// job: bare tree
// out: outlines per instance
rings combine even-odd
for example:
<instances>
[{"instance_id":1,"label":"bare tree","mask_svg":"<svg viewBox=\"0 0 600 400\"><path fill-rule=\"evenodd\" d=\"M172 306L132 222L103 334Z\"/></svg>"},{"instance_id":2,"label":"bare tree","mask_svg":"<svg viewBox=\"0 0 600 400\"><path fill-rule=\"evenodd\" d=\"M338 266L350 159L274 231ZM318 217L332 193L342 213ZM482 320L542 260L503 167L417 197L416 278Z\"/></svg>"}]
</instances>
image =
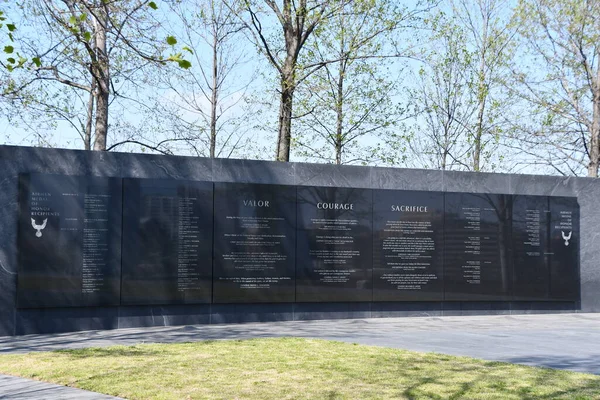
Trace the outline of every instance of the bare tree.
<instances>
[{"instance_id":1,"label":"bare tree","mask_svg":"<svg viewBox=\"0 0 600 400\"><path fill-rule=\"evenodd\" d=\"M503 121L501 117L511 102L508 98L503 97L504 90L502 83L509 71L508 67L513 54L514 30L509 24L508 17L510 10L510 4L508 0L451 0L454 16L460 23L465 32L465 48L472 48L476 57L472 72L475 77L473 89L476 93L477 107L477 114L470 128L469 140L472 147L470 169L477 171L484 169L484 153L492 151L489 146L498 143Z\"/></svg>"},{"instance_id":2,"label":"bare tree","mask_svg":"<svg viewBox=\"0 0 600 400\"><path fill-rule=\"evenodd\" d=\"M92 0L28 0L23 5L24 18L28 19L36 34L20 42L31 63L28 68L20 70L18 75L7 78L10 82L3 96L42 115L50 115L54 118L65 120L80 133L85 149L106 150L109 125L109 108L112 98L119 96L124 83L130 80L148 62L162 62L157 38L153 35L159 24L148 12L157 7L154 2L147 0L118 0L114 1ZM65 102L71 103L69 107L63 107ZM77 99L74 105L71 99Z\"/></svg>"},{"instance_id":3,"label":"bare tree","mask_svg":"<svg viewBox=\"0 0 600 400\"><path fill-rule=\"evenodd\" d=\"M586 173L591 177L597 177L600 163L600 3L596 1L521 0L515 13L514 22L526 47L521 63L515 67L515 79L509 87L515 93L522 97L529 104L524 113L523 123L515 124L518 130L519 148L533 162L547 165L557 172L567 175Z\"/></svg>"},{"instance_id":4,"label":"bare tree","mask_svg":"<svg viewBox=\"0 0 600 400\"><path fill-rule=\"evenodd\" d=\"M419 162L412 166L441 169L470 169L470 146L468 142L469 131L479 106L473 88L473 77L470 71L475 55L465 48L465 34L461 28L451 23L438 19L430 42L432 46L423 56L424 63L416 75L416 84L409 92L410 101L415 105L418 116L413 127L413 133L409 142L413 155Z\"/></svg>"},{"instance_id":5,"label":"bare tree","mask_svg":"<svg viewBox=\"0 0 600 400\"><path fill-rule=\"evenodd\" d=\"M410 51L399 52L394 40L402 31L421 23L418 16L425 8L419 1L412 9L401 7L392 2L372 0L356 0L348 4L338 0L340 11L316 31L302 64L322 63L323 67L309 77L300 89L300 99L296 113L297 126L304 129L297 133L294 143L299 145L302 154L335 163L369 162L372 154L368 146L360 146L359 141L369 137L374 140L380 135L385 136L404 117L402 108L392 100L397 91L402 68L398 61L400 57L409 55ZM323 144L322 148L316 148L319 143Z\"/></svg>"},{"instance_id":6,"label":"bare tree","mask_svg":"<svg viewBox=\"0 0 600 400\"><path fill-rule=\"evenodd\" d=\"M217 0L196 0L189 2L172 4L171 9L174 14L173 22L182 28L180 41L190 52L193 66L186 70L171 67L168 74L162 74L157 78L164 84L166 91L165 98L160 106L165 109L171 124L179 131L185 131L187 136L191 139L188 143L196 154L211 157L229 157L239 150L245 142L243 125L247 109L245 103L247 90L254 78L248 54L240 43L244 43L243 30L245 26L238 18L235 10L228 7L224 2ZM247 73L243 77L241 71Z\"/></svg>"},{"instance_id":7,"label":"bare tree","mask_svg":"<svg viewBox=\"0 0 600 400\"><path fill-rule=\"evenodd\" d=\"M245 14L241 14L246 25L251 33L254 43L277 72L279 83L279 95L280 99L278 121L278 135L276 151L276 160L281 161L289 161L290 153L291 133L294 93L299 84L309 76L324 65L322 62L300 65L299 60L306 43L317 28L339 12L345 4L351 1L319 0L243 0L242 3ZM277 22L279 30L275 32L268 28L274 26L274 21L269 17L274 17Z\"/></svg>"}]
</instances>

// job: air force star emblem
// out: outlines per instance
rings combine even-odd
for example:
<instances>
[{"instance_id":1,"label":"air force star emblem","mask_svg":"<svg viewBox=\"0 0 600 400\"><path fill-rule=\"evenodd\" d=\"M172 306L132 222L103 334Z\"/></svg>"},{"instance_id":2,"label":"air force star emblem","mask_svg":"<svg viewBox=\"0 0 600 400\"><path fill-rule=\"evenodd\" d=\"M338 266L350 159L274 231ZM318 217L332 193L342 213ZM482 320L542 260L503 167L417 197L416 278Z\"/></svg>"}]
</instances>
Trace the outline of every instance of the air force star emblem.
<instances>
[{"instance_id":1,"label":"air force star emblem","mask_svg":"<svg viewBox=\"0 0 600 400\"><path fill-rule=\"evenodd\" d=\"M37 238L42 237L42 232L41 232L46 226L47 222L47 218L42 221L44 222L40 225L37 224L34 218L31 218L31 222L32 226L37 232L35 234Z\"/></svg>"},{"instance_id":2,"label":"air force star emblem","mask_svg":"<svg viewBox=\"0 0 600 400\"><path fill-rule=\"evenodd\" d=\"M569 244L569 240L571 239L572 235L572 231L569 231L568 235L566 235L564 231L561 231L562 235L562 237L565 241L565 246L568 246Z\"/></svg>"}]
</instances>

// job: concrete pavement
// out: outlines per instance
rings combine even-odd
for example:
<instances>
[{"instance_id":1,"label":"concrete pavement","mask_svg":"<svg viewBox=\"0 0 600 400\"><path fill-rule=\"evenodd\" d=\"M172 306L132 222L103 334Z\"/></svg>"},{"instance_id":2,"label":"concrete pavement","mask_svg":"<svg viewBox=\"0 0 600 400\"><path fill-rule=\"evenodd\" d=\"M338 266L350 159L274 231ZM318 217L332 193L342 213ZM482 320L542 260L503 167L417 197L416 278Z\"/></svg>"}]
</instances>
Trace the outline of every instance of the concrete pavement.
<instances>
[{"instance_id":1,"label":"concrete pavement","mask_svg":"<svg viewBox=\"0 0 600 400\"><path fill-rule=\"evenodd\" d=\"M102 400L119 399L117 398L83 390L26 379L3 375L0 375L0 399L23 400L31 400L29 399L44 400L48 399L57 400Z\"/></svg>"}]
</instances>

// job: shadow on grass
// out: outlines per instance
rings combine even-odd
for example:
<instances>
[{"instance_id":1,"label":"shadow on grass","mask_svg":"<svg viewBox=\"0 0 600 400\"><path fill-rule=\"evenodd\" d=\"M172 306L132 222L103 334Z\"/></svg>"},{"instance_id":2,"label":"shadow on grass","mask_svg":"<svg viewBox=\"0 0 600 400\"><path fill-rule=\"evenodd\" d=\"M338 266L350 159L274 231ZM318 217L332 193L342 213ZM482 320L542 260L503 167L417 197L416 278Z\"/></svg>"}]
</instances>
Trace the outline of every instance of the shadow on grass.
<instances>
[{"instance_id":1,"label":"shadow on grass","mask_svg":"<svg viewBox=\"0 0 600 400\"><path fill-rule=\"evenodd\" d=\"M242 324L225 327L204 325L194 326L188 325L169 327L153 327L141 329L73 332L50 334L39 334L20 336L12 336L0 337L0 354L17 353L25 353L43 351L52 351L66 349L86 348L92 346L111 346L116 344L131 345L142 343L168 343L209 342L216 340L243 340L253 338L269 338L291 336L276 331L267 324L260 326L247 326ZM301 329L294 329L294 336L311 336L303 333ZM308 332L313 332L309 328Z\"/></svg>"},{"instance_id":2,"label":"shadow on grass","mask_svg":"<svg viewBox=\"0 0 600 400\"><path fill-rule=\"evenodd\" d=\"M600 377L544 368L533 368L500 362L491 362L429 353L425 354L327 341L288 338L198 342L169 345L149 344L58 351L61 359L44 356L44 362L72 363L70 372L66 371L62 379L76 379L78 387L91 390L122 385L125 394L145 393L143 398L156 398L180 390L181 382L185 381L186 391L207 390L231 398L242 397L252 399L267 398L272 399L279 398L285 393L295 393L314 398L376 398L395 397L409 399L454 399L491 397L517 399L600 399ZM151 396L143 391L157 381L162 384ZM36 371L37 363L23 362L25 371ZM253 387L253 395L248 397L246 387ZM81 358L86 360L81 366L75 365ZM111 367L105 367L111 357ZM86 368L83 374L76 368ZM188 392L179 391L182 397Z\"/></svg>"},{"instance_id":3,"label":"shadow on grass","mask_svg":"<svg viewBox=\"0 0 600 400\"><path fill-rule=\"evenodd\" d=\"M600 375L600 353L596 353L583 356L577 356L545 355L543 356L537 355L513 357L506 357L503 361L511 363L535 366L541 366L550 368L586 372Z\"/></svg>"},{"instance_id":4,"label":"shadow on grass","mask_svg":"<svg viewBox=\"0 0 600 400\"><path fill-rule=\"evenodd\" d=\"M473 377L469 381L456 384L457 388L448 393L441 394L433 392L431 388L426 386L434 384L441 385L448 389L448 384L445 380L428 377L424 378L417 376L412 376L416 382L405 389L402 394L406 399L413 400L425 398L434 399L445 399L456 400L464 398L477 398L492 394L501 398L517 398L521 400L545 400L558 399L581 400L595 400L600 399L600 379L585 379L578 378L567 382L570 373L566 371L558 371L546 368L538 368L527 371L524 376L519 376L517 371L509 371L513 365L506 363L495 362L486 363L482 366L473 366L459 369ZM510 379L500 379L493 374L505 369ZM506 381L515 379L519 381L519 386L514 386ZM419 372L413 370L408 374L415 375ZM541 387L546 393L540 392ZM436 364L435 360L429 364ZM439 367L444 368L443 364Z\"/></svg>"}]
</instances>

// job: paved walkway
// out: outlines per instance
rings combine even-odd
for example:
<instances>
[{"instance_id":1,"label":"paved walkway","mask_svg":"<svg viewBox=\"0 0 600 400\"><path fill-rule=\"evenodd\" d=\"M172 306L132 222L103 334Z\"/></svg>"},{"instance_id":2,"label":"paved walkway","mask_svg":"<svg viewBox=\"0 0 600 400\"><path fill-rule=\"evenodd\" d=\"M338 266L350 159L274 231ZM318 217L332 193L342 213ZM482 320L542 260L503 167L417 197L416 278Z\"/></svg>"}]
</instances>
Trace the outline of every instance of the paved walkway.
<instances>
[{"instance_id":1,"label":"paved walkway","mask_svg":"<svg viewBox=\"0 0 600 400\"><path fill-rule=\"evenodd\" d=\"M183 342L213 339L233 339L290 336L327 339L428 352L436 352L492 360L600 374L600 314L553 314L549 315L525 315L453 317L392 318L372 319L280 322L227 325L206 325L175 327L161 327L82 332L48 335L34 335L0 338L0 353L16 353L101 346L134 344L144 342ZM0 379L0 394L6 388L11 388L11 378ZM72 395L76 398L109 398L105 397L86 397ZM72 398L49 396L53 398Z\"/></svg>"},{"instance_id":2,"label":"paved walkway","mask_svg":"<svg viewBox=\"0 0 600 400\"><path fill-rule=\"evenodd\" d=\"M118 398L87 391L26 379L3 375L0 375L0 399L23 400L28 400L33 399L40 400L44 399L63 400L99 400L118 399Z\"/></svg>"}]
</instances>

